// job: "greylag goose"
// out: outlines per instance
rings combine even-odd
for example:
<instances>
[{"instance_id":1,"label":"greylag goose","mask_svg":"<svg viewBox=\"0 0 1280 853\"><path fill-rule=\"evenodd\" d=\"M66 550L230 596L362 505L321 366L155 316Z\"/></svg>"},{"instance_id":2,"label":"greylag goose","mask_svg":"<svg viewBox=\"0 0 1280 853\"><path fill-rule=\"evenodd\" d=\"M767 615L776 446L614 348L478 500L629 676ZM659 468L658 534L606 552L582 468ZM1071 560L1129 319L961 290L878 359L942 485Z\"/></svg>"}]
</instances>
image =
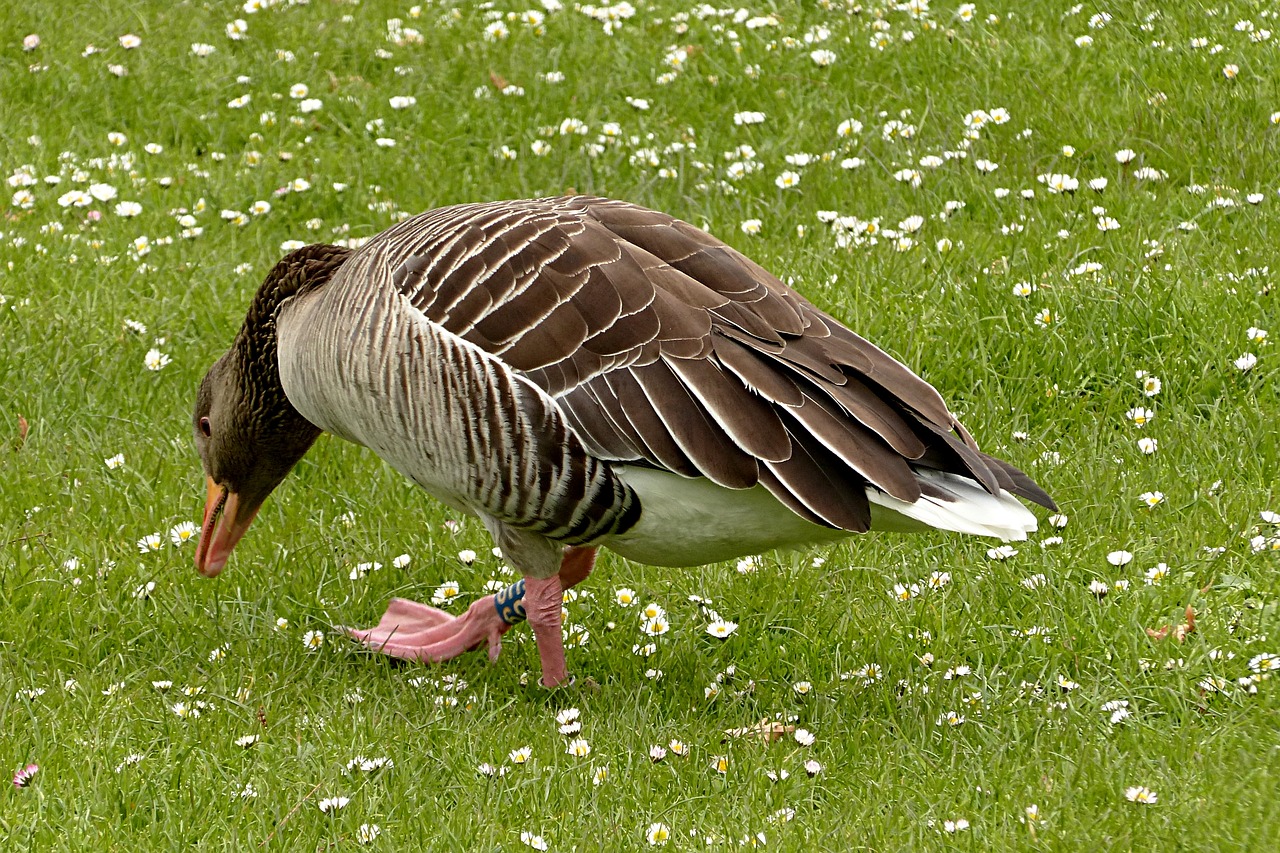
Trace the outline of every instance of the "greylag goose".
<instances>
[{"instance_id":1,"label":"greylag goose","mask_svg":"<svg viewBox=\"0 0 1280 853\"><path fill-rule=\"evenodd\" d=\"M933 387L722 241L670 216L617 200L572 197L449 206L406 219L355 250L316 244L288 253L265 278L230 349L211 367L199 388L193 426L209 489L195 566L208 577L218 574L263 502L324 430L367 447L443 503L480 518L522 581L455 617L412 601L394 600L376 628L346 630L369 646L404 659L439 661L483 645L496 658L503 631L524 616L534 631L545 687L567 680L561 625L563 590L589 575L599 546L653 566L690 566L876 530L939 530L1023 540L1037 519L1014 495L1053 509L1053 501L1025 473L980 451Z\"/></svg>"}]
</instances>

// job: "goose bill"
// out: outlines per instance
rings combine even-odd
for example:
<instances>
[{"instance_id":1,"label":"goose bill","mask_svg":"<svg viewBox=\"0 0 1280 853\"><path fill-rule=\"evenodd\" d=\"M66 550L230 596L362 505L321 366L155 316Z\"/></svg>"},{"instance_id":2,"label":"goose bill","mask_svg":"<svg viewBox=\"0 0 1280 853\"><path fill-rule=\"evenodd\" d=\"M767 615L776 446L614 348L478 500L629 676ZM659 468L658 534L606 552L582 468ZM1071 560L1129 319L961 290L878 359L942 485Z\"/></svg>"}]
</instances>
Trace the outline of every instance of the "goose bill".
<instances>
[{"instance_id":1,"label":"goose bill","mask_svg":"<svg viewBox=\"0 0 1280 853\"><path fill-rule=\"evenodd\" d=\"M201 534L195 557L195 564L198 571L206 577L215 577L220 573L232 551L243 536L256 516L261 504L250 505L243 501L240 495L215 483L212 478L207 478L207 498Z\"/></svg>"}]
</instances>

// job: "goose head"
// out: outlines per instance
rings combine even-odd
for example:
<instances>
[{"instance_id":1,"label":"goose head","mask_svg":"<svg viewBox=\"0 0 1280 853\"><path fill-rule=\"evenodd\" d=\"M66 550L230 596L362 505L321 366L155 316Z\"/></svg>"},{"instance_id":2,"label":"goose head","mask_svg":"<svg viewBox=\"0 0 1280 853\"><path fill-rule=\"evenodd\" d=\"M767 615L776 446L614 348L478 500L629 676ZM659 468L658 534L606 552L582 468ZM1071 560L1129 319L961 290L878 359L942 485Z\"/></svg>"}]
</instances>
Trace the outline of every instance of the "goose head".
<instances>
[{"instance_id":1,"label":"goose head","mask_svg":"<svg viewBox=\"0 0 1280 853\"><path fill-rule=\"evenodd\" d=\"M206 478L207 494L201 533L195 557L196 570L209 578L218 575L267 498L318 438L322 431L304 418L289 401L280 382L275 324L275 313L287 299L304 294L324 284L350 252L337 246L307 246L287 255L273 268L255 296L244 323L231 348L213 364L199 386L193 420L194 437Z\"/></svg>"},{"instance_id":2,"label":"goose head","mask_svg":"<svg viewBox=\"0 0 1280 853\"><path fill-rule=\"evenodd\" d=\"M211 577L219 574L237 543L241 540L268 495L278 486L319 436L320 430L302 418L288 402L282 388L256 387L269 383L272 379L238 357L233 349L215 363L200 385L194 419L195 439L206 477L207 493L203 524L195 561L199 573Z\"/></svg>"}]
</instances>

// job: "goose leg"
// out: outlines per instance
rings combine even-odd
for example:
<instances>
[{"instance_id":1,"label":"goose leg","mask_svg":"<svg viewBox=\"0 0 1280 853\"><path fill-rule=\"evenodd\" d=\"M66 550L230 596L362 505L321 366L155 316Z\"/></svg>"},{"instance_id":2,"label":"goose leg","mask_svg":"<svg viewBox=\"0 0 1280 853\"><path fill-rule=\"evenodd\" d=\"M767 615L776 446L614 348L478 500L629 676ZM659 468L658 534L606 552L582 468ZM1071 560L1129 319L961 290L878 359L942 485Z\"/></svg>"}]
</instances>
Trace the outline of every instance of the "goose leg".
<instances>
[{"instance_id":1,"label":"goose leg","mask_svg":"<svg viewBox=\"0 0 1280 853\"><path fill-rule=\"evenodd\" d=\"M551 689L558 686L568 679L562 631L563 588L558 574L548 578L526 577L524 604L527 617L536 639L542 670L541 686Z\"/></svg>"},{"instance_id":2,"label":"goose leg","mask_svg":"<svg viewBox=\"0 0 1280 853\"><path fill-rule=\"evenodd\" d=\"M564 549L559 573L547 578L525 577L524 609L536 639L542 670L541 686L554 689L568 681L562 630L563 593L566 579L576 583L589 574L594 565L597 549L589 547L572 547Z\"/></svg>"},{"instance_id":3,"label":"goose leg","mask_svg":"<svg viewBox=\"0 0 1280 853\"><path fill-rule=\"evenodd\" d=\"M457 616L427 605L399 598L392 599L378 625L368 629L343 627L339 629L368 648L401 659L425 662L439 662L456 657L466 651L487 645L490 660L496 660L501 650L501 637L519 618L520 597L527 594L519 582L496 595L488 595L474 602L465 614ZM589 576L594 564L596 548L569 547L564 550L559 574L552 577L566 590ZM506 601L503 611L499 611L495 600L500 597Z\"/></svg>"}]
</instances>

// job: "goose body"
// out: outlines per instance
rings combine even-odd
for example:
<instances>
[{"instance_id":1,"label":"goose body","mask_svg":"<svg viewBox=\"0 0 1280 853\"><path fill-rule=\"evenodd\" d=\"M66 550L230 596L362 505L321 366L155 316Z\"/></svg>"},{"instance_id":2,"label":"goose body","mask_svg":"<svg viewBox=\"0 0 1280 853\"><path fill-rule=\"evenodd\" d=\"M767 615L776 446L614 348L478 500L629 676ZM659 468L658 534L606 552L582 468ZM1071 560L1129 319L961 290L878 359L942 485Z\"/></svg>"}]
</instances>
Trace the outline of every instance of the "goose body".
<instances>
[{"instance_id":1,"label":"goose body","mask_svg":"<svg viewBox=\"0 0 1280 853\"><path fill-rule=\"evenodd\" d=\"M283 259L255 300L273 356L280 402L312 430L324 430L368 447L442 502L481 517L510 562L527 578L526 597L549 685L563 676L563 651L548 673L551 598L558 645L559 593L567 553L603 546L631 559L657 565L695 565L874 530L943 529L1007 539L1024 539L1037 522L1015 495L1052 507L1051 499L1021 471L980 451L934 389L897 361L838 323L753 262L694 226L634 205L589 196L451 206L405 220L355 250L311 246ZM269 356L238 356L234 345L203 399ZM197 433L215 501L219 455L198 405ZM252 337L253 306L240 338Z\"/></svg>"}]
</instances>

